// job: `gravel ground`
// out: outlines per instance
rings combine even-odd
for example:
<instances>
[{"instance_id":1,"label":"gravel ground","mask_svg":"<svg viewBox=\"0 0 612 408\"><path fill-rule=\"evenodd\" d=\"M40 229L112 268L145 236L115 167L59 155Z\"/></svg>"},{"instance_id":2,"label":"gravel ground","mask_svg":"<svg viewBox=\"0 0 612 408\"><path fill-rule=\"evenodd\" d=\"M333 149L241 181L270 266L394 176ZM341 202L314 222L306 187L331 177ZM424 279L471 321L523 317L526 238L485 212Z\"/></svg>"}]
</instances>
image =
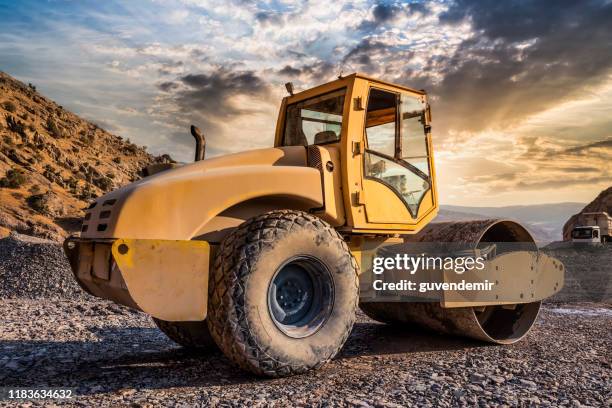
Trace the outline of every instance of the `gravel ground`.
<instances>
[{"instance_id":1,"label":"gravel ground","mask_svg":"<svg viewBox=\"0 0 612 408\"><path fill-rule=\"evenodd\" d=\"M392 328L369 320L362 315L341 354L321 370L292 378L268 380L254 377L235 368L219 353L191 354L170 342L153 325L148 316L102 301L72 301L14 299L0 301L0 383L6 387L75 387L77 396L70 404L85 406L191 406L195 405L232 406L366 406L387 407L419 405L448 406L499 405L612 406L611 346L612 307L601 304L565 305L546 305L535 328L523 341L511 346L493 346L465 339L440 336L417 330Z\"/></svg>"},{"instance_id":2,"label":"gravel ground","mask_svg":"<svg viewBox=\"0 0 612 408\"><path fill-rule=\"evenodd\" d=\"M13 233L8 237L0 240L0 298L28 298L33 299L37 298L58 299L85 299L86 295L73 278L67 259L64 254L61 246L55 242Z\"/></svg>"},{"instance_id":3,"label":"gravel ground","mask_svg":"<svg viewBox=\"0 0 612 408\"><path fill-rule=\"evenodd\" d=\"M82 406L361 406L391 407L396 406L545 406L612 406L612 305L610 301L609 259L612 247L587 253L562 246L556 249L554 255L563 258L568 270L567 284L562 294L555 296L556 302L545 306L534 329L523 341L511 346L495 346L461 338L440 336L409 327L400 329L376 323L360 313L352 334L340 355L321 370L292 378L269 380L254 377L234 367L217 351L193 354L175 345L160 332L146 315L85 295L74 281L59 246L50 242L17 235L0 240L0 387L75 387L77 397L63 404Z\"/></svg>"}]
</instances>

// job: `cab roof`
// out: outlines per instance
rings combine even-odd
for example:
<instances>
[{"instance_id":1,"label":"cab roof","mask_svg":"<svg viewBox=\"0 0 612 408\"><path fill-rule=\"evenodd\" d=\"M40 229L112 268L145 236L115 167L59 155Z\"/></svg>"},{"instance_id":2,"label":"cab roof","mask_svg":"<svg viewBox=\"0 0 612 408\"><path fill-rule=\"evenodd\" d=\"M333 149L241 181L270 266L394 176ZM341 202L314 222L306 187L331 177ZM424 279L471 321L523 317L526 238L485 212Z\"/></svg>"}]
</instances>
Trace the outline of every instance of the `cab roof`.
<instances>
[{"instance_id":1,"label":"cab roof","mask_svg":"<svg viewBox=\"0 0 612 408\"><path fill-rule=\"evenodd\" d=\"M395 83L390 82L375 78L362 73L354 73L348 76L353 77L360 78L373 82L375 82L390 86L395 87L421 95L426 95L426 91L421 89L422 90L417 90L406 86Z\"/></svg>"},{"instance_id":2,"label":"cab roof","mask_svg":"<svg viewBox=\"0 0 612 408\"><path fill-rule=\"evenodd\" d=\"M362 73L353 73L351 74L338 77L338 79L310 88L304 90L287 97L288 103L292 103L315 95L328 92L337 88L339 88L356 78L367 80L367 81L393 87L419 95L426 95L425 90L418 90L405 86L375 78Z\"/></svg>"}]
</instances>

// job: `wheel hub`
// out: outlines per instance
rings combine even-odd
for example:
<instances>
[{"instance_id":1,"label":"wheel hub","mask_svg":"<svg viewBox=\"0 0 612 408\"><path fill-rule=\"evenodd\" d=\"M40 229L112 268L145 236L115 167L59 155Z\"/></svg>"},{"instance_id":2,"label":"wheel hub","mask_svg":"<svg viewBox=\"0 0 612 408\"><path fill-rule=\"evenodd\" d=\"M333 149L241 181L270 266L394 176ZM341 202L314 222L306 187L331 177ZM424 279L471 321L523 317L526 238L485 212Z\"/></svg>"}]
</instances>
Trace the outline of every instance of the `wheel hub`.
<instances>
[{"instance_id":1,"label":"wheel hub","mask_svg":"<svg viewBox=\"0 0 612 408\"><path fill-rule=\"evenodd\" d=\"M319 261L313 258L305 257L297 257L283 264L275 274L270 286L268 296L268 303L272 319L278 328L291 337L304 337L310 335L320 328L329 315L333 304L333 283L331 275L325 266Z\"/></svg>"},{"instance_id":2,"label":"wheel hub","mask_svg":"<svg viewBox=\"0 0 612 408\"><path fill-rule=\"evenodd\" d=\"M308 289L304 288L303 282L296 279L288 279L277 288L276 300L286 314L298 316L304 313L297 313L300 312L305 312L306 307L310 305L308 293L312 288L310 283Z\"/></svg>"}]
</instances>

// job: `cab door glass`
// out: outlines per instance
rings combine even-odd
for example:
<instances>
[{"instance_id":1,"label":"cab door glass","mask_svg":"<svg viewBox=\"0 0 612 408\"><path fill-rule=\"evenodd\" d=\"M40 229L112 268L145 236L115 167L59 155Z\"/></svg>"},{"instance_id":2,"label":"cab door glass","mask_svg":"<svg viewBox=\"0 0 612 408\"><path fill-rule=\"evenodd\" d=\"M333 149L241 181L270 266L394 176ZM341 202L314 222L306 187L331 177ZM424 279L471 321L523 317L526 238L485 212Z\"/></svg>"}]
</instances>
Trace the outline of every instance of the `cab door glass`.
<instances>
[{"instance_id":1,"label":"cab door glass","mask_svg":"<svg viewBox=\"0 0 612 408\"><path fill-rule=\"evenodd\" d=\"M409 209L411 214L416 217L422 196L429 188L429 182L392 160L380 156L373 152L366 151L365 156L365 175L383 183L400 195L401 198Z\"/></svg>"},{"instance_id":2,"label":"cab door glass","mask_svg":"<svg viewBox=\"0 0 612 408\"><path fill-rule=\"evenodd\" d=\"M402 109L401 118L401 159L413 165L429 177L429 171L426 128L424 105L415 103L416 99L408 95L402 95L402 101L401 105Z\"/></svg>"},{"instance_id":3,"label":"cab door glass","mask_svg":"<svg viewBox=\"0 0 612 408\"><path fill-rule=\"evenodd\" d=\"M366 138L366 152L364 156L364 171L365 177L381 182L394 191L402 200L409 210L412 216L416 218L420 204L425 194L430 188L428 153L425 129L425 106L420 100L410 95L403 95L372 88L369 95L366 116L365 130Z\"/></svg>"},{"instance_id":4,"label":"cab door glass","mask_svg":"<svg viewBox=\"0 0 612 408\"><path fill-rule=\"evenodd\" d=\"M369 97L365 128L368 147L371 150L392 157L395 155L396 129L396 120L398 105L398 95L380 90L376 89L372 89Z\"/></svg>"}]
</instances>

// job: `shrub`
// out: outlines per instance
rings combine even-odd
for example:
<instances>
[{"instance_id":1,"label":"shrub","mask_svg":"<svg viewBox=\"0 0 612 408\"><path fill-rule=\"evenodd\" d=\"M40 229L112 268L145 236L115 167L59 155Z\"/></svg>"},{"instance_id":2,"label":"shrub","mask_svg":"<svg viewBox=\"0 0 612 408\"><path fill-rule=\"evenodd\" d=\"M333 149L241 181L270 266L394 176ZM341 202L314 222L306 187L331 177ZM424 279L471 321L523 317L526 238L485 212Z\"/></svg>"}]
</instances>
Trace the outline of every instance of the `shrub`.
<instances>
[{"instance_id":1,"label":"shrub","mask_svg":"<svg viewBox=\"0 0 612 408\"><path fill-rule=\"evenodd\" d=\"M129 154L135 154L138 152L138 148L137 145L130 143L124 147L124 151L128 153Z\"/></svg>"},{"instance_id":2,"label":"shrub","mask_svg":"<svg viewBox=\"0 0 612 408\"><path fill-rule=\"evenodd\" d=\"M98 178L94 179L94 184L102 190L106 192L111 190L113 186L113 183L111 179L103 176Z\"/></svg>"},{"instance_id":3,"label":"shrub","mask_svg":"<svg viewBox=\"0 0 612 408\"><path fill-rule=\"evenodd\" d=\"M49 212L48 197L44 194L35 194L29 197L28 197L26 201L29 206L34 210L41 213L45 214Z\"/></svg>"},{"instance_id":4,"label":"shrub","mask_svg":"<svg viewBox=\"0 0 612 408\"><path fill-rule=\"evenodd\" d=\"M9 129L14 132L19 134L24 137L26 137L25 128L25 126L23 122L16 119L11 115L10 115L6 118L6 122Z\"/></svg>"},{"instance_id":5,"label":"shrub","mask_svg":"<svg viewBox=\"0 0 612 408\"><path fill-rule=\"evenodd\" d=\"M8 101L3 104L3 105L6 110L12 113L14 113L16 110L16 106L12 101Z\"/></svg>"},{"instance_id":6,"label":"shrub","mask_svg":"<svg viewBox=\"0 0 612 408\"><path fill-rule=\"evenodd\" d=\"M81 142L85 145L89 146L92 145L95 139L95 138L94 134L84 134L86 135L81 135L79 138Z\"/></svg>"},{"instance_id":7,"label":"shrub","mask_svg":"<svg viewBox=\"0 0 612 408\"><path fill-rule=\"evenodd\" d=\"M39 185L38 184L34 184L29 190L32 194L39 194L41 191L41 189Z\"/></svg>"},{"instance_id":8,"label":"shrub","mask_svg":"<svg viewBox=\"0 0 612 408\"><path fill-rule=\"evenodd\" d=\"M96 196L89 184L86 184L82 189L80 194L78 196L79 199L84 200L88 200L94 198Z\"/></svg>"},{"instance_id":9,"label":"shrub","mask_svg":"<svg viewBox=\"0 0 612 408\"><path fill-rule=\"evenodd\" d=\"M47 128L49 132L53 137L57 138L61 138L63 137L63 133L60 128L55 121L51 118L50 117L47 121Z\"/></svg>"},{"instance_id":10,"label":"shrub","mask_svg":"<svg viewBox=\"0 0 612 408\"><path fill-rule=\"evenodd\" d=\"M15 169L9 169L4 177L0 179L0 187L11 188L18 188L24 184L27 180L26 176L21 170Z\"/></svg>"},{"instance_id":11,"label":"shrub","mask_svg":"<svg viewBox=\"0 0 612 408\"><path fill-rule=\"evenodd\" d=\"M67 182L68 186L72 189L76 189L78 186L78 181L75 177L71 176L68 180Z\"/></svg>"}]
</instances>

